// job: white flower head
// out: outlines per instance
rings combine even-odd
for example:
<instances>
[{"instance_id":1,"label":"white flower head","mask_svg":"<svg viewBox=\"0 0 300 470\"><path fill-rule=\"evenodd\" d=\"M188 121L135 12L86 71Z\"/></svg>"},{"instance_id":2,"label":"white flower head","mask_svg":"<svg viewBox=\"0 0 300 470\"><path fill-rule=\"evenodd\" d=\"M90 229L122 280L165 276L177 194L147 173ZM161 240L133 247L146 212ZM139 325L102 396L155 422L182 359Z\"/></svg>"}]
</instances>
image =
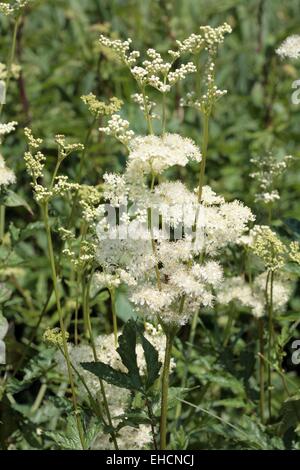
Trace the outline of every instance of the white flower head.
<instances>
[{"instance_id":1,"label":"white flower head","mask_svg":"<svg viewBox=\"0 0 300 470\"><path fill-rule=\"evenodd\" d=\"M133 176L137 174L160 174L166 169L175 165L186 166L190 160L201 161L201 154L199 149L191 139L184 138L177 134L167 134L162 137L151 135L143 137L139 136L132 140L130 144L130 153L128 159L128 163L127 172Z\"/></svg>"},{"instance_id":2,"label":"white flower head","mask_svg":"<svg viewBox=\"0 0 300 470\"><path fill-rule=\"evenodd\" d=\"M0 142L3 136L8 134L14 131L18 123L15 121L10 121L12 122L4 123L0 123Z\"/></svg>"},{"instance_id":3,"label":"white flower head","mask_svg":"<svg viewBox=\"0 0 300 470\"><path fill-rule=\"evenodd\" d=\"M8 186L9 185L15 183L16 179L15 173L10 169L6 166L5 162L1 154L0 155L0 188L4 186Z\"/></svg>"},{"instance_id":4,"label":"white flower head","mask_svg":"<svg viewBox=\"0 0 300 470\"><path fill-rule=\"evenodd\" d=\"M292 35L288 37L284 40L284 41L276 51L277 54L282 58L286 57L294 59L296 59L300 58L300 35Z\"/></svg>"},{"instance_id":5,"label":"white flower head","mask_svg":"<svg viewBox=\"0 0 300 470\"><path fill-rule=\"evenodd\" d=\"M128 190L126 186L126 182L124 176L125 175L120 175L112 173L106 173L103 175L104 183L104 199L108 201L112 206L117 207L123 204L127 204L127 198Z\"/></svg>"}]
</instances>

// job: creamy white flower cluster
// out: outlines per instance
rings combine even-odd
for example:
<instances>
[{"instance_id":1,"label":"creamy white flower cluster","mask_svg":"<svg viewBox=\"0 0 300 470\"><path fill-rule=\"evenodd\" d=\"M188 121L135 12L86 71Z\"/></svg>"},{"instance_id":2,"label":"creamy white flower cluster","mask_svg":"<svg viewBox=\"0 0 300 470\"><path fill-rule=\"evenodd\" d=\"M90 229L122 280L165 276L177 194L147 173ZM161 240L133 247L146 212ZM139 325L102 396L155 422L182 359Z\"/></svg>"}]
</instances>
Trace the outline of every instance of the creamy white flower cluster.
<instances>
[{"instance_id":1,"label":"creamy white flower cluster","mask_svg":"<svg viewBox=\"0 0 300 470\"><path fill-rule=\"evenodd\" d=\"M256 157L251 159L250 162L256 167L256 171L252 172L250 175L256 182L258 185L258 190L255 196L255 202L261 202L265 204L269 204L274 202L280 199L279 191L275 187L277 179L282 175L287 168L288 164L293 158L292 156L288 155L284 157L280 160L278 160L270 153L261 157Z\"/></svg>"},{"instance_id":2,"label":"creamy white flower cluster","mask_svg":"<svg viewBox=\"0 0 300 470\"><path fill-rule=\"evenodd\" d=\"M4 15L8 16L18 12L18 11L27 6L27 4L31 1L29 0L15 0L15 2L11 3L5 3L1 2L0 5L0 13L4 14Z\"/></svg>"},{"instance_id":3,"label":"creamy white flower cluster","mask_svg":"<svg viewBox=\"0 0 300 470\"><path fill-rule=\"evenodd\" d=\"M241 276L230 277L225 279L217 295L217 301L221 304L226 305L233 301L242 306L248 308L255 318L260 318L266 314L266 288L267 272L264 272L256 277L252 285L251 285ZM273 299L273 306L274 312L283 313L294 289L294 282L280 276L274 278L272 297Z\"/></svg>"},{"instance_id":4,"label":"creamy white flower cluster","mask_svg":"<svg viewBox=\"0 0 300 470\"><path fill-rule=\"evenodd\" d=\"M11 184L15 183L16 179L14 172L6 166L3 156L0 153L0 190L4 187L5 187Z\"/></svg>"},{"instance_id":5,"label":"creamy white flower cluster","mask_svg":"<svg viewBox=\"0 0 300 470\"><path fill-rule=\"evenodd\" d=\"M123 204L126 204L128 199L127 197L128 191L125 180L123 175L120 175L112 173L106 173L103 175L104 183L104 189L103 196L106 201L109 201L112 206L117 207Z\"/></svg>"},{"instance_id":6,"label":"creamy white flower cluster","mask_svg":"<svg viewBox=\"0 0 300 470\"><path fill-rule=\"evenodd\" d=\"M300 35L293 35L288 37L284 40L284 41L276 51L277 54L282 58L286 57L294 59L298 59L300 56Z\"/></svg>"},{"instance_id":7,"label":"creamy white flower cluster","mask_svg":"<svg viewBox=\"0 0 300 470\"><path fill-rule=\"evenodd\" d=\"M101 400L101 395L99 381L95 375L82 368L80 362L90 362L94 361L93 353L90 346L83 344L76 346L69 344L68 346L71 361L85 381L89 389L93 395ZM120 449L129 450L146 448L151 443L152 439L150 426L145 425L141 425L137 428L127 427L122 428L118 434L118 444ZM96 352L98 360L103 362L123 372L127 372L114 346L114 340L113 333L109 335L101 335L95 339ZM124 389L109 384L105 384L105 389L110 411L114 424L118 424L118 417L124 413L128 405L130 397L130 392ZM158 352L160 361L163 362L165 347L165 339L161 328L146 323L145 328L145 337L148 339ZM109 440L109 435L100 432L94 444L94 449L110 449L112 445ZM137 356L137 361L141 374L145 374L146 370L146 366L142 346L137 344L136 352ZM59 370L63 373L66 373L66 366L64 358L59 351L56 356ZM79 381L80 399L87 399L86 390ZM171 369L174 369L175 365L174 359L171 359Z\"/></svg>"},{"instance_id":8,"label":"creamy white flower cluster","mask_svg":"<svg viewBox=\"0 0 300 470\"><path fill-rule=\"evenodd\" d=\"M104 132L105 134L113 136L127 147L134 136L134 132L129 129L129 122L121 117L121 116L117 114L113 114L107 123L107 126L99 128L99 132Z\"/></svg>"},{"instance_id":9,"label":"creamy white flower cluster","mask_svg":"<svg viewBox=\"0 0 300 470\"><path fill-rule=\"evenodd\" d=\"M195 192L190 192L180 181L159 183L151 192L145 184L138 194L125 173L123 178L118 175L114 178L110 175L108 179L108 189L103 191L119 206L121 200L129 203L129 212L119 213L119 225L110 224L106 217L100 219L97 228L99 243L97 258L99 269L95 279L100 286L117 287L123 283L128 286L130 298L137 311L152 319L159 317L163 322L181 325L187 322L194 313L198 311L200 306L212 306L214 298L213 292L219 285L222 279L222 268L214 258L218 256L219 250L238 241L241 235L247 231L247 224L254 220L251 211L237 200L227 204L223 198L217 195L208 187L204 187L201 204L201 211L197 210L197 197ZM156 226L149 229L149 208L155 208L162 227ZM188 233L182 225L183 220L192 229L195 223L195 217L198 212L197 224L199 233L195 240L193 233ZM172 239L168 228L179 231L178 239ZM208 258L204 264L197 261L199 255L205 253ZM130 203L134 197L134 207ZM183 297L183 307L179 308Z\"/></svg>"},{"instance_id":10,"label":"creamy white flower cluster","mask_svg":"<svg viewBox=\"0 0 300 470\"><path fill-rule=\"evenodd\" d=\"M177 53L170 50L171 60L166 62L165 62L160 53L151 48L146 51L147 59L142 61L141 65L137 65L137 59L141 56L138 51L130 51L131 38L125 41L117 40L112 40L102 35L100 37L100 44L111 49L115 52L122 62L126 64L130 69L132 74L139 84L143 89L148 85L163 93L168 93L173 85L174 85L180 80L185 79L188 74L196 72L196 66L191 62L180 65L177 69L173 70L172 69L174 61L180 56L180 52Z\"/></svg>"}]
</instances>

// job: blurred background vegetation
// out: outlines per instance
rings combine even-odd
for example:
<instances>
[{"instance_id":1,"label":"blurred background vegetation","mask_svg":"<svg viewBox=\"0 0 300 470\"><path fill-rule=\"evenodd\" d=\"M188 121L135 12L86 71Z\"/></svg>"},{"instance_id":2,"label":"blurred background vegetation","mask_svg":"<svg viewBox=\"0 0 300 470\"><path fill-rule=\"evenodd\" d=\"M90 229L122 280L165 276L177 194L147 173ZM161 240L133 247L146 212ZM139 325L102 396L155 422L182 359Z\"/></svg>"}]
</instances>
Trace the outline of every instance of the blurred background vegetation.
<instances>
[{"instance_id":1,"label":"blurred background vegetation","mask_svg":"<svg viewBox=\"0 0 300 470\"><path fill-rule=\"evenodd\" d=\"M165 53L174 44L176 39L183 39L206 23L215 26L226 21L233 27L233 33L228 37L218 56L217 71L219 86L228 90L228 94L218 103L213 117L210 131L209 158L207 168L208 180L214 189L223 193L228 198L239 198L251 205L256 189L255 182L249 178L251 157L271 152L276 156L291 154L296 157L284 182L280 206L276 214L278 218L291 216L300 218L300 210L297 198L300 184L299 161L299 106L291 104L292 82L300 77L299 62L281 61L274 51L286 36L298 32L300 7L298 0L248 0L195 0L168 1L148 0L59 0L41 1L37 0L27 9L17 41L17 60L22 66L22 73L19 79L11 84L5 114L6 120L17 120L20 125L19 133L7 139L5 155L9 162L24 179L18 180L25 197L28 186L22 159L24 144L21 126L30 124L35 132L47 140L57 133L63 133L83 141L91 118L81 100L81 95L93 92L101 99L116 95L126 103L123 113L137 134L146 130L140 111L131 99L131 94L136 92L135 85L127 70L98 45L98 36L102 33L123 39L131 36L134 48L143 51L152 46ZM85 176L89 183L99 183L104 172L110 169L119 170L125 163L118 146L110 139L105 139L95 129ZM197 113L192 110L185 112L179 107L179 97L189 90L189 81L183 81L169 101L168 127L170 131L180 131L193 138L200 144L200 125ZM9 24L4 17L1 21L1 61L5 62L11 39ZM75 159L69 162L71 176L77 163ZM264 215L257 206L257 216L263 220Z\"/></svg>"},{"instance_id":2,"label":"blurred background vegetation","mask_svg":"<svg viewBox=\"0 0 300 470\"><path fill-rule=\"evenodd\" d=\"M274 51L289 34L299 33L300 4L298 0L57 0L35 0L26 8L17 39L16 62L22 66L19 78L11 82L2 118L4 122L14 120L19 122L18 130L6 138L2 151L7 163L17 174L16 190L31 206L33 214L20 207L7 209L7 224L14 222L10 227L12 245L18 237L11 265L27 267L26 275L13 275L10 280L17 293L6 305L6 316L14 319L15 331L10 333L9 359L18 363L23 353L22 337L31 337L45 301L49 284L49 269L46 255L46 243L43 227L34 224L39 217L32 198L29 178L25 171L23 155L25 149L23 126L31 126L35 135L45 139L43 151L49 158L49 169L54 166L56 154L52 136L63 134L83 143L92 119L81 99L82 95L92 92L102 101L116 95L125 102L121 115L130 121L132 129L139 135L147 132L143 116L130 96L137 91L128 71L98 44L99 33L122 39L133 38L133 48L143 51L152 46L162 53L175 46L175 39L182 40L203 25L216 26L226 21L233 27L233 33L227 37L217 59L217 81L220 89L228 89L228 94L218 102L211 121L206 181L229 200L239 198L254 210L258 223L267 223L267 215L264 207L254 202L257 184L249 175L253 170L249 159L271 153L276 157L290 154L295 157L279 184L281 198L274 210L273 225L285 234L285 218L300 219L300 208L298 200L300 192L300 105L291 104L292 82L300 77L300 61L282 61ZM105 171L121 171L126 162L121 146L111 138L104 138L97 129L103 123L99 122L92 134L83 181L88 184L100 184ZM192 138L201 146L201 121L196 111L179 107L179 98L192 89L192 83L188 79L179 83L175 93L168 96L168 130L181 133ZM0 17L0 62L5 63L11 43L11 23L4 17ZM79 163L79 154L64 162L64 172L75 178ZM196 171L182 169L172 176L186 178L192 185L197 177ZM53 298L46 309L54 314L45 321L45 327L57 323ZM106 312L108 295L104 292L96 301L102 313ZM65 211L58 201L51 214L53 218ZM299 311L299 297L295 296L291 304L291 312ZM202 365L201 361L193 366L196 380ZM35 389L22 396L22 402L35 395ZM17 231L26 227L20 239ZM9 421L14 429L14 420L10 413ZM128 305L122 303L122 312L126 312ZM120 293L118 302L125 301Z\"/></svg>"}]
</instances>

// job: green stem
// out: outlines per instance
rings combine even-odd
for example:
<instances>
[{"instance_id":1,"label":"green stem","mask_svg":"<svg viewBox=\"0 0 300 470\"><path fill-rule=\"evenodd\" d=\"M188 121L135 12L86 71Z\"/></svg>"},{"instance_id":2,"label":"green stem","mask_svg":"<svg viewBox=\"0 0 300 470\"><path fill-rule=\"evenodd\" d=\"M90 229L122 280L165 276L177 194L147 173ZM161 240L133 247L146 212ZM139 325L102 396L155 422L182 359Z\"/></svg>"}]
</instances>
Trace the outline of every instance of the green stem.
<instances>
[{"instance_id":1,"label":"green stem","mask_svg":"<svg viewBox=\"0 0 300 470\"><path fill-rule=\"evenodd\" d=\"M93 354L94 360L96 363L98 360L98 358L94 339L91 324L90 318L89 299L90 284L92 277L91 275L87 284L86 282L85 292L84 309L84 317L86 318L89 338L91 342L91 346ZM104 385L102 380L99 378L100 389L107 418L109 426L112 430L110 434L116 451L118 450L118 446L115 434L113 430L113 425L111 417L107 399Z\"/></svg>"},{"instance_id":2,"label":"green stem","mask_svg":"<svg viewBox=\"0 0 300 470\"><path fill-rule=\"evenodd\" d=\"M151 238L151 245L153 254L156 261L158 258L156 242L154 238L152 223L151 210L149 207L148 212L148 226L150 230ZM157 286L159 291L161 291L162 286L161 284L161 280L159 268L157 261L155 264L155 271ZM152 182L154 181L154 177L152 174Z\"/></svg>"},{"instance_id":3,"label":"green stem","mask_svg":"<svg viewBox=\"0 0 300 470\"><path fill-rule=\"evenodd\" d=\"M272 379L271 374L272 370L271 365L271 360L273 340L273 289L274 273L275 272L271 271L270 276L270 293L268 305L268 404L269 418L271 421L272 413Z\"/></svg>"},{"instance_id":4,"label":"green stem","mask_svg":"<svg viewBox=\"0 0 300 470\"><path fill-rule=\"evenodd\" d=\"M193 237L193 242L195 242L197 237L197 222L199 214L203 188L205 171L207 154L209 135L209 124L210 112L204 115L202 138L202 159L200 164L200 168L198 190L198 194L197 196L198 202L193 229L194 234ZM189 360L191 353L194 341L199 312L194 315L193 319L190 332L189 343L187 354L187 359ZM188 371L186 367L183 375L181 385L183 387L185 387L187 380L188 375ZM177 420L180 416L182 407L182 402L178 402L176 409L176 416Z\"/></svg>"},{"instance_id":5,"label":"green stem","mask_svg":"<svg viewBox=\"0 0 300 470\"><path fill-rule=\"evenodd\" d=\"M141 88L143 98L143 102L145 111L145 115L148 127L148 130L150 134L154 134L153 129L152 122L150 114L149 109L145 92L145 88L143 85Z\"/></svg>"},{"instance_id":6,"label":"green stem","mask_svg":"<svg viewBox=\"0 0 300 470\"><path fill-rule=\"evenodd\" d=\"M160 450L167 450L167 423L168 401L169 379L170 366L172 347L175 335L172 330L166 330L166 344L164 361L162 377L162 389L161 406L160 429Z\"/></svg>"},{"instance_id":7,"label":"green stem","mask_svg":"<svg viewBox=\"0 0 300 470\"><path fill-rule=\"evenodd\" d=\"M202 193L204 183L204 179L206 163L207 153L209 134L209 122L210 114L205 112L203 121L202 142L202 159L200 165L199 181L198 186L198 201L199 205L201 203Z\"/></svg>"},{"instance_id":8,"label":"green stem","mask_svg":"<svg viewBox=\"0 0 300 470\"><path fill-rule=\"evenodd\" d=\"M70 359L68 349L63 314L60 301L60 297L56 270L53 247L51 230L49 222L48 209L48 203L46 202L42 207L44 223L46 231L48 248L48 253L49 257L53 284L56 300L57 309L59 317L60 328L62 333L64 355L66 360L67 367L69 380L71 388L73 405L79 437L83 449L85 449L85 445L82 426L80 418L77 404L77 400Z\"/></svg>"},{"instance_id":9,"label":"green stem","mask_svg":"<svg viewBox=\"0 0 300 470\"><path fill-rule=\"evenodd\" d=\"M0 205L0 241L4 239L3 238L5 233L5 207L4 205Z\"/></svg>"},{"instance_id":10,"label":"green stem","mask_svg":"<svg viewBox=\"0 0 300 470\"><path fill-rule=\"evenodd\" d=\"M12 67L15 55L16 45L16 40L21 17L19 15L15 21L13 33L12 42L7 65L7 74L5 82L5 87L4 92L7 97L8 89L11 77ZM0 204L0 241L3 240L4 235L5 231L5 206ZM1 116L4 104L2 101L0 104L0 114Z\"/></svg>"},{"instance_id":11,"label":"green stem","mask_svg":"<svg viewBox=\"0 0 300 470\"><path fill-rule=\"evenodd\" d=\"M151 177L150 191L153 192L154 188L155 180L155 175L153 171Z\"/></svg>"},{"instance_id":12,"label":"green stem","mask_svg":"<svg viewBox=\"0 0 300 470\"><path fill-rule=\"evenodd\" d=\"M260 413L261 421L264 422L264 403L265 399L264 380L264 362L263 358L264 354L264 323L263 318L258 318L258 326L259 348L259 372L260 394Z\"/></svg>"},{"instance_id":13,"label":"green stem","mask_svg":"<svg viewBox=\"0 0 300 470\"><path fill-rule=\"evenodd\" d=\"M16 42L18 31L19 26L21 21L21 16L17 16L14 26L13 34L10 52L8 61L7 66L7 74L5 84L5 93L7 97L7 93L12 73L12 65L14 60L16 48ZM0 115L1 115L3 108L4 103L0 103Z\"/></svg>"},{"instance_id":14,"label":"green stem","mask_svg":"<svg viewBox=\"0 0 300 470\"><path fill-rule=\"evenodd\" d=\"M156 438L155 424L155 420L152 409L151 404L148 398L149 397L145 397L145 401L147 408L148 416L150 420L151 431L152 435L154 450L158 450L158 448Z\"/></svg>"},{"instance_id":15,"label":"green stem","mask_svg":"<svg viewBox=\"0 0 300 470\"><path fill-rule=\"evenodd\" d=\"M111 300L111 305L113 324L113 328L114 336L115 346L117 349L118 343L118 329L117 320L116 305L116 301L115 288L111 288L109 289Z\"/></svg>"}]
</instances>

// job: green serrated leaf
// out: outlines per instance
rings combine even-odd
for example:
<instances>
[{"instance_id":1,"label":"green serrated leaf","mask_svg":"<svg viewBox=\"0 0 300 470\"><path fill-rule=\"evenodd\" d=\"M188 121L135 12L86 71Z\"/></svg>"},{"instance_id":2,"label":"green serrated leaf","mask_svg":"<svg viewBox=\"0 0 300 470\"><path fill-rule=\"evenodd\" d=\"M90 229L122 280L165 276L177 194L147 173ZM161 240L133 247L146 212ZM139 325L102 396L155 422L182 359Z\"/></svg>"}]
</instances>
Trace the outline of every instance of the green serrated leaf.
<instances>
[{"instance_id":1,"label":"green serrated leaf","mask_svg":"<svg viewBox=\"0 0 300 470\"><path fill-rule=\"evenodd\" d=\"M293 233L293 234L296 238L300 238L300 220L293 218L289 218L285 220L285 223Z\"/></svg>"},{"instance_id":2,"label":"green serrated leaf","mask_svg":"<svg viewBox=\"0 0 300 470\"><path fill-rule=\"evenodd\" d=\"M141 334L141 343L143 348L146 364L147 371L146 388L150 388L155 382L159 376L161 365L162 365L158 358L159 358L158 353L151 343L147 340L143 334Z\"/></svg>"},{"instance_id":3,"label":"green serrated leaf","mask_svg":"<svg viewBox=\"0 0 300 470\"><path fill-rule=\"evenodd\" d=\"M67 419L67 427L65 432L45 432L46 436L55 442L59 449L70 450L77 450L82 449L82 447L76 424L76 418L71 414Z\"/></svg>"},{"instance_id":4,"label":"green serrated leaf","mask_svg":"<svg viewBox=\"0 0 300 470\"><path fill-rule=\"evenodd\" d=\"M214 401L214 407L223 406L227 408L245 408L246 404L244 400L237 398L226 398L228 399L223 399Z\"/></svg>"},{"instance_id":5,"label":"green serrated leaf","mask_svg":"<svg viewBox=\"0 0 300 470\"><path fill-rule=\"evenodd\" d=\"M1 283L0 286L0 304L7 302L10 298L12 293L12 290L4 284Z\"/></svg>"},{"instance_id":6,"label":"green serrated leaf","mask_svg":"<svg viewBox=\"0 0 300 470\"><path fill-rule=\"evenodd\" d=\"M284 403L281 410L282 414L282 419L280 427L281 432L284 434L287 430L291 428L295 428L300 422L300 395L298 394L294 396L287 399Z\"/></svg>"},{"instance_id":7,"label":"green serrated leaf","mask_svg":"<svg viewBox=\"0 0 300 470\"><path fill-rule=\"evenodd\" d=\"M137 318L137 314L135 313L133 308L131 304L128 299L128 297L125 293L120 290L116 290L116 309L117 315L122 321L126 322L131 318L135 319Z\"/></svg>"},{"instance_id":8,"label":"green serrated leaf","mask_svg":"<svg viewBox=\"0 0 300 470\"><path fill-rule=\"evenodd\" d=\"M45 376L45 372L50 369L54 365L53 358L53 349L49 348L42 351L31 359L30 359L28 363L24 369L24 376L22 380L19 380L12 376L8 381L7 386L7 391L12 394L15 394L26 389L35 381L40 378Z\"/></svg>"},{"instance_id":9,"label":"green serrated leaf","mask_svg":"<svg viewBox=\"0 0 300 470\"><path fill-rule=\"evenodd\" d=\"M282 269L287 272L290 273L295 274L300 276L300 265L296 263L290 262L286 264L285 264L283 268Z\"/></svg>"},{"instance_id":10,"label":"green serrated leaf","mask_svg":"<svg viewBox=\"0 0 300 470\"><path fill-rule=\"evenodd\" d=\"M81 363L82 367L95 375L105 381L111 384L121 388L125 388L131 390L140 390L140 388L136 388L129 375L120 371L114 369L110 366L101 362L85 362Z\"/></svg>"},{"instance_id":11,"label":"green serrated leaf","mask_svg":"<svg viewBox=\"0 0 300 470\"><path fill-rule=\"evenodd\" d=\"M130 377L135 390L140 390L142 387L142 383L138 366L137 361L136 349L137 337L137 327L136 323L132 318L124 325L123 332L119 339L119 346L117 351L121 358L123 363L128 370L128 374Z\"/></svg>"},{"instance_id":12,"label":"green serrated leaf","mask_svg":"<svg viewBox=\"0 0 300 470\"><path fill-rule=\"evenodd\" d=\"M8 207L17 207L21 206L25 207L28 211L29 213L33 215L33 211L32 210L26 201L20 196L16 193L11 190L8 190L6 195L4 205Z\"/></svg>"},{"instance_id":13,"label":"green serrated leaf","mask_svg":"<svg viewBox=\"0 0 300 470\"><path fill-rule=\"evenodd\" d=\"M134 411L131 411L127 412L123 415L117 416L116 418L121 420L117 427L117 431L126 426L137 427L142 424L147 424L147 425L151 424L151 421L147 415L141 411L141 412Z\"/></svg>"}]
</instances>

